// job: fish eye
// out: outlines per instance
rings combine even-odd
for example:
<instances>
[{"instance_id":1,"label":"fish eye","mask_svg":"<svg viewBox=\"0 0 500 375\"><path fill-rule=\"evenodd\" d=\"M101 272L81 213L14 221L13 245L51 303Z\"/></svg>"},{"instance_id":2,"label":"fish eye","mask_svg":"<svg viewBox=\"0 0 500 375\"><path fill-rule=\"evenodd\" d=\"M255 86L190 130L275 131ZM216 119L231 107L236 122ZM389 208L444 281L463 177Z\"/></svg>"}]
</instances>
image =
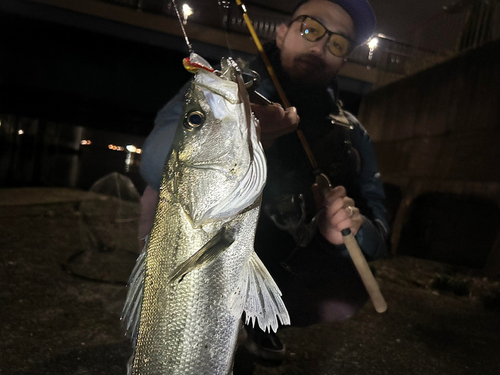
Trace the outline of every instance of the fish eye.
<instances>
[{"instance_id":1,"label":"fish eye","mask_svg":"<svg viewBox=\"0 0 500 375\"><path fill-rule=\"evenodd\" d=\"M187 129L192 130L196 129L202 126L205 120L205 116L203 112L199 111L191 111L186 114L184 122L184 125Z\"/></svg>"}]
</instances>

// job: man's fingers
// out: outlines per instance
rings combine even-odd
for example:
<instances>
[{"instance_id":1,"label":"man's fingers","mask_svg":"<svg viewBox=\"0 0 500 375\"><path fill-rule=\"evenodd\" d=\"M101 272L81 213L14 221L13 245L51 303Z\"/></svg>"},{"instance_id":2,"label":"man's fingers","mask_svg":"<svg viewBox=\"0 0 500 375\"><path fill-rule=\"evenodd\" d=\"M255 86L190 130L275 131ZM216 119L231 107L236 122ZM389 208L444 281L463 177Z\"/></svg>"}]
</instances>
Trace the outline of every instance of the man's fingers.
<instances>
[{"instance_id":1,"label":"man's fingers","mask_svg":"<svg viewBox=\"0 0 500 375\"><path fill-rule=\"evenodd\" d=\"M333 202L330 201L327 205L326 217L334 228L345 220L349 219L355 219L357 214L359 216L359 209L355 207L354 201L350 198L345 196L336 198ZM350 227L349 223L346 227ZM336 194L343 194L341 192Z\"/></svg>"},{"instance_id":2,"label":"man's fingers","mask_svg":"<svg viewBox=\"0 0 500 375\"><path fill-rule=\"evenodd\" d=\"M257 118L262 122L281 122L285 116L285 111L279 103L274 103L270 105L264 105L252 104L251 106L254 113Z\"/></svg>"},{"instance_id":3,"label":"man's fingers","mask_svg":"<svg viewBox=\"0 0 500 375\"><path fill-rule=\"evenodd\" d=\"M325 195L325 200L327 205L331 205L336 201L339 199L346 197L346 191L344 187L342 186L336 186L336 187L329 190Z\"/></svg>"},{"instance_id":4,"label":"man's fingers","mask_svg":"<svg viewBox=\"0 0 500 375\"><path fill-rule=\"evenodd\" d=\"M285 110L285 117L284 122L289 124L289 127L293 129L293 131L297 129L298 126L300 121L300 117L298 116L297 111L295 107L290 107Z\"/></svg>"},{"instance_id":5,"label":"man's fingers","mask_svg":"<svg viewBox=\"0 0 500 375\"><path fill-rule=\"evenodd\" d=\"M354 200L346 195L346 190L342 185L322 192L320 188L317 184L313 184L312 189L313 195L318 209L323 207L327 208L320 218L318 225L321 233L327 240L333 244L340 244L344 241L340 232L348 227L355 236L357 234L363 222L363 218L355 204Z\"/></svg>"}]
</instances>

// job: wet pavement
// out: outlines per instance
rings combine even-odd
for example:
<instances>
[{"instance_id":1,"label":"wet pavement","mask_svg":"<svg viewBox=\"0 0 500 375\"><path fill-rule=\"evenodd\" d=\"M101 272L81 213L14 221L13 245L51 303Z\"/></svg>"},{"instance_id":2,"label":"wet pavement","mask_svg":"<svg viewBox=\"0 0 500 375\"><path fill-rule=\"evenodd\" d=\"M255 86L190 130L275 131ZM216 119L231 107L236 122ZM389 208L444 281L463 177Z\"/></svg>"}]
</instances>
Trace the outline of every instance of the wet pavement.
<instances>
[{"instance_id":1,"label":"wet pavement","mask_svg":"<svg viewBox=\"0 0 500 375\"><path fill-rule=\"evenodd\" d=\"M99 247L100 251L90 251L82 233L81 201L88 197L86 192L70 189L27 188L23 189L0 189L0 322L0 374L13 375L44 374L57 375L104 375L125 374L130 348L121 326L119 318L126 293L124 283L133 266L137 245L131 242L129 248ZM306 328L290 328L278 332L288 349L286 358L281 364L257 363L243 354L237 367L240 374L268 375L289 374L333 375L380 374L456 375L467 374L500 375L500 309L494 297L500 289L498 280L488 280L479 272L430 261L398 256L371 263L389 307L385 314L377 314L370 303L349 320L332 326L317 325ZM466 288L464 294L452 288L430 288L443 275ZM123 229L129 235L135 223L129 220Z\"/></svg>"}]
</instances>

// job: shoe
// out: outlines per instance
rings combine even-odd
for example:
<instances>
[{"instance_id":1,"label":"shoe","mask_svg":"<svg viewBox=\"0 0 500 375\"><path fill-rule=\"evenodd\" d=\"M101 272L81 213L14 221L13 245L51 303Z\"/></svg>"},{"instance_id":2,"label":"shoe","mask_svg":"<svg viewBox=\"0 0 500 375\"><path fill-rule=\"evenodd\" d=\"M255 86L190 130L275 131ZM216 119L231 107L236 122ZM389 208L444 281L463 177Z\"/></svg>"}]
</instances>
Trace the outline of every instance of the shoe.
<instances>
[{"instance_id":1,"label":"shoe","mask_svg":"<svg viewBox=\"0 0 500 375\"><path fill-rule=\"evenodd\" d=\"M249 325L244 325L247 335L247 339L245 343L245 348L253 355L261 359L272 361L280 361L284 359L286 354L286 350L285 346L274 332L265 332L257 327L253 327Z\"/></svg>"}]
</instances>

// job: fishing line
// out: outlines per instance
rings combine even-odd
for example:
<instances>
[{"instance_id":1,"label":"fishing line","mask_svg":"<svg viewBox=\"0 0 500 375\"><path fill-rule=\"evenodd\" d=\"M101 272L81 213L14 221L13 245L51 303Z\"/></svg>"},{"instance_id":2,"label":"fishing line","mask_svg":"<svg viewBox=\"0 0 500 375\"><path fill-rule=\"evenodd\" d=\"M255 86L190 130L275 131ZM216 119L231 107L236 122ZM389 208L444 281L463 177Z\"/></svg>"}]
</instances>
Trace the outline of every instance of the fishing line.
<instances>
[{"instance_id":1,"label":"fishing line","mask_svg":"<svg viewBox=\"0 0 500 375\"><path fill-rule=\"evenodd\" d=\"M190 54L194 52L193 49L193 48L189 40L185 29L183 24L183 20L178 10L175 0L171 0L172 3L181 27L185 40L186 43L188 47L189 51Z\"/></svg>"},{"instance_id":2,"label":"fishing line","mask_svg":"<svg viewBox=\"0 0 500 375\"><path fill-rule=\"evenodd\" d=\"M224 30L224 34L227 48L231 57L234 57L234 53L229 40L228 35L228 24L230 21L229 17L230 11L229 13L230 0L217 0L219 13L223 30Z\"/></svg>"}]
</instances>

